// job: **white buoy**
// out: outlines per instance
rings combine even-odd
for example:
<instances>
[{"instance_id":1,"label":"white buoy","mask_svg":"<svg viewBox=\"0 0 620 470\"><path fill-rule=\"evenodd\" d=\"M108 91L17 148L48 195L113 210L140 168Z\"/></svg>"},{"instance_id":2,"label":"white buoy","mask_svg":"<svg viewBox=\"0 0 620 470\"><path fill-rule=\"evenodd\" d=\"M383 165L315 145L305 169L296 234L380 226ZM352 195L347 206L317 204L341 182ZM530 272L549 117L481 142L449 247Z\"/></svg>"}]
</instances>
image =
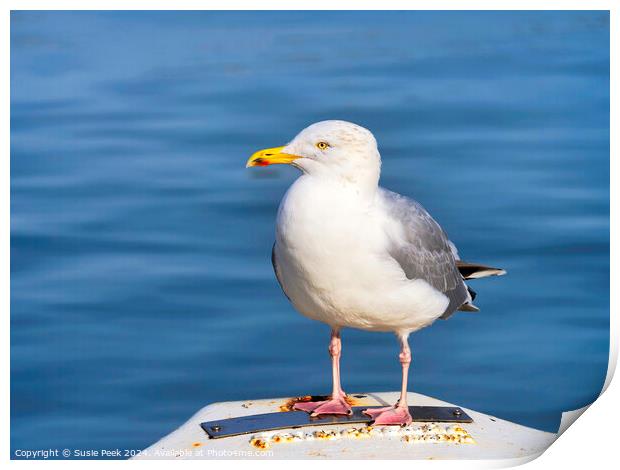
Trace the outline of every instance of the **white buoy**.
<instances>
[{"instance_id":1,"label":"white buoy","mask_svg":"<svg viewBox=\"0 0 620 470\"><path fill-rule=\"evenodd\" d=\"M203 422L281 411L290 405L291 398L214 403L204 407L179 428L152 445L133 458L140 459L163 459L262 458L386 459L484 459L505 460L512 464L521 463L531 460L545 451L558 435L516 424L466 408L462 408L474 421L470 423L413 423L405 428L395 427L369 427L363 424L346 424L311 426L295 429L287 429L211 439L199 425ZM355 406L380 406L394 403L398 398L398 392L383 392L357 395ZM426 406L457 406L425 395L409 393L409 405Z\"/></svg>"}]
</instances>

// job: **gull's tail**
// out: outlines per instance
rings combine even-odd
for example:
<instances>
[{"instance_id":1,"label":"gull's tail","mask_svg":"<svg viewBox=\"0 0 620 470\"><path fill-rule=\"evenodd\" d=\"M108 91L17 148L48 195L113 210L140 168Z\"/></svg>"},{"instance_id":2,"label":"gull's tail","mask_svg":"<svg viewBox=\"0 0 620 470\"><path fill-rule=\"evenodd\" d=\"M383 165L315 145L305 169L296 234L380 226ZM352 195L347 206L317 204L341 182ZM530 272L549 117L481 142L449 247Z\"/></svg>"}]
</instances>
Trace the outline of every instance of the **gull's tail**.
<instances>
[{"instance_id":1,"label":"gull's tail","mask_svg":"<svg viewBox=\"0 0 620 470\"><path fill-rule=\"evenodd\" d=\"M475 263L470 263L459 260L456 260L456 265L464 280L476 279L485 277L506 275L506 271L502 269L487 266ZM469 298L457 309L461 311L472 312L478 312L479 308L472 303L476 296L476 292L467 285L468 295Z\"/></svg>"}]
</instances>

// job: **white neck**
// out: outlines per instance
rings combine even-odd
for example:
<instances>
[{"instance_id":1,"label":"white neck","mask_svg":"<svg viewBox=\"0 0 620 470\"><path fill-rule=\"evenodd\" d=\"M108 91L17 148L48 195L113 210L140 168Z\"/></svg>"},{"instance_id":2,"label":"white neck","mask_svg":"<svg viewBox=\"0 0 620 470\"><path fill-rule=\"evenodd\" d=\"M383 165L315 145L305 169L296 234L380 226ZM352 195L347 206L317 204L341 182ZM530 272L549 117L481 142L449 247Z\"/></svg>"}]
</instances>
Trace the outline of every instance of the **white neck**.
<instances>
[{"instance_id":1,"label":"white neck","mask_svg":"<svg viewBox=\"0 0 620 470\"><path fill-rule=\"evenodd\" d=\"M361 196L373 198L377 191L380 176L381 160L378 151L371 153L356 159L341 160L339 163L335 161L328 165L318 163L313 161L305 162L305 166L301 168L305 175L316 181L334 187L340 187L348 192L356 193Z\"/></svg>"}]
</instances>

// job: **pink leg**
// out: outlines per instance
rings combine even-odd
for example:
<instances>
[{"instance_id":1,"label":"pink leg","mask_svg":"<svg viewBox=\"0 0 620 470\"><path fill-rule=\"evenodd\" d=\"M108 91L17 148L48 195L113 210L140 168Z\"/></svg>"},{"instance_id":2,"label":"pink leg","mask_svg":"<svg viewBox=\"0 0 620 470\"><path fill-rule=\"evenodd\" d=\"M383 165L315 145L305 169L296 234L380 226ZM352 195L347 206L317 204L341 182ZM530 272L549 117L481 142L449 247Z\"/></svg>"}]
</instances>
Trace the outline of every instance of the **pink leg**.
<instances>
[{"instance_id":1,"label":"pink leg","mask_svg":"<svg viewBox=\"0 0 620 470\"><path fill-rule=\"evenodd\" d=\"M408 372L411 361L411 354L408 342L408 333L399 337L401 345L401 350L399 357L402 367L402 384L400 397L397 403L393 406L381 408L364 410L364 413L373 418L373 425L406 425L412 422L412 418L409 412L407 400L407 390Z\"/></svg>"},{"instance_id":2,"label":"pink leg","mask_svg":"<svg viewBox=\"0 0 620 470\"><path fill-rule=\"evenodd\" d=\"M329 400L316 402L301 402L294 405L293 409L309 412L312 416L316 416L326 414L341 414L348 415L352 413L352 409L345 399L347 394L342 390L340 380L340 372L341 342L340 333L338 329L333 329L331 333L331 338L329 348L329 352L332 359L332 373L333 385L331 398Z\"/></svg>"}]
</instances>

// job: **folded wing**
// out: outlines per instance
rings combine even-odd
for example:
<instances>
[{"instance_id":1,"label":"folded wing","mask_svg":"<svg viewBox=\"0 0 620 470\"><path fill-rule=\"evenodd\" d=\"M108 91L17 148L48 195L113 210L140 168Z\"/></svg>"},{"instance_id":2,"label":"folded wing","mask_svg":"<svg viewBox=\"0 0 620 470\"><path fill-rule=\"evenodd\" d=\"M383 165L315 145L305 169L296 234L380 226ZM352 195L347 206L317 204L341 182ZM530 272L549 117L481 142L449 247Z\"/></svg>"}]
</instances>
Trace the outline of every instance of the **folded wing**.
<instances>
[{"instance_id":1,"label":"folded wing","mask_svg":"<svg viewBox=\"0 0 620 470\"><path fill-rule=\"evenodd\" d=\"M385 207L393 221L400 229L390 237L389 253L400 265L408 279L422 279L448 297L449 303L440 318L447 318L464 304L472 300L462 276L457 267L454 247L441 227L420 204L415 201L395 193L382 189L381 194Z\"/></svg>"}]
</instances>

